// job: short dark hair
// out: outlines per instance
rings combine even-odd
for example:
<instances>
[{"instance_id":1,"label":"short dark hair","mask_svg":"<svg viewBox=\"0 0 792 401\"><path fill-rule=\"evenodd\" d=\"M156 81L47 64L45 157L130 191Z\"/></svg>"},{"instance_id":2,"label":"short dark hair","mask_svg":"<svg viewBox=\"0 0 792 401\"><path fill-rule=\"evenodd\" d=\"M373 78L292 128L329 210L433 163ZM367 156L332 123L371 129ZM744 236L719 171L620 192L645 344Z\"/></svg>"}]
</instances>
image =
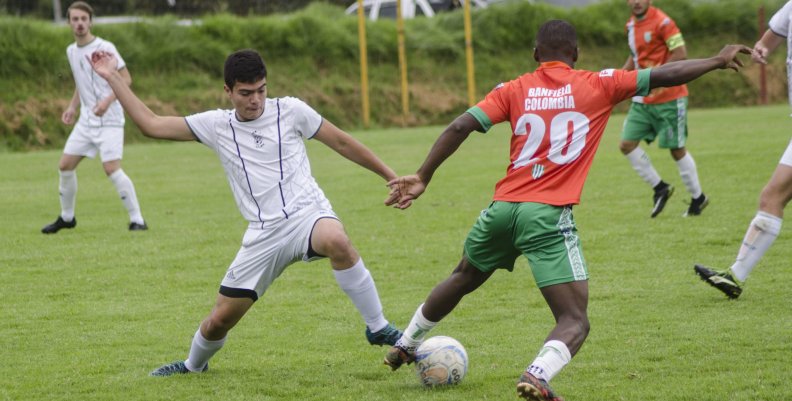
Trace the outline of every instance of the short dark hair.
<instances>
[{"instance_id":1,"label":"short dark hair","mask_svg":"<svg viewBox=\"0 0 792 401\"><path fill-rule=\"evenodd\" d=\"M259 53L254 50L244 49L235 52L228 56L225 62L224 69L224 80L227 87L233 89L236 82L250 83L254 83L262 79L266 78L267 74L266 67L262 58Z\"/></svg>"},{"instance_id":2,"label":"short dark hair","mask_svg":"<svg viewBox=\"0 0 792 401\"><path fill-rule=\"evenodd\" d=\"M84 11L89 14L89 19L91 20L93 19L94 11L92 7L87 3L83 1L74 1L68 8L66 14L67 19L70 19L70 10L76 9Z\"/></svg>"},{"instance_id":3,"label":"short dark hair","mask_svg":"<svg viewBox=\"0 0 792 401\"><path fill-rule=\"evenodd\" d=\"M563 52L572 51L577 48L577 36L575 28L569 22L562 20L550 20L543 24L539 29L536 38L536 47L549 50L552 49L558 52Z\"/></svg>"}]
</instances>

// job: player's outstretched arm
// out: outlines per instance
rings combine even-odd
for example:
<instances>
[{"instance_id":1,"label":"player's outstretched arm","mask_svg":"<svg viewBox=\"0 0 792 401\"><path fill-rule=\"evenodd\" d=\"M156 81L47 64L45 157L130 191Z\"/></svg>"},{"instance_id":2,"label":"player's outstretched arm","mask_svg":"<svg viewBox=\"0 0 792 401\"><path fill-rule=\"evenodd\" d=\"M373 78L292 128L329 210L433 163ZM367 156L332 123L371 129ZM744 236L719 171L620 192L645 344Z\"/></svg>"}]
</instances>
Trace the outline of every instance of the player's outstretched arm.
<instances>
[{"instance_id":1,"label":"player's outstretched arm","mask_svg":"<svg viewBox=\"0 0 792 401\"><path fill-rule=\"evenodd\" d=\"M622 68L624 70L630 71L635 69L635 65L633 57L630 55L625 62Z\"/></svg>"},{"instance_id":2,"label":"player's outstretched arm","mask_svg":"<svg viewBox=\"0 0 792 401\"><path fill-rule=\"evenodd\" d=\"M325 119L314 138L326 145L344 157L369 170L375 173L387 181L397 178L396 173L366 146L350 135L337 127L329 121Z\"/></svg>"},{"instance_id":3,"label":"player's outstretched arm","mask_svg":"<svg viewBox=\"0 0 792 401\"><path fill-rule=\"evenodd\" d=\"M93 53L89 61L96 72L108 82L119 101L135 123L145 135L154 138L181 141L196 140L183 117L168 117L160 116L151 111L133 92L126 82L125 78L117 69L117 60L111 52L98 51Z\"/></svg>"},{"instance_id":4,"label":"player's outstretched arm","mask_svg":"<svg viewBox=\"0 0 792 401\"><path fill-rule=\"evenodd\" d=\"M763 64L767 64L767 57L782 43L787 39L776 34L772 30L768 29L754 46L752 56L752 61Z\"/></svg>"},{"instance_id":5,"label":"player's outstretched arm","mask_svg":"<svg viewBox=\"0 0 792 401\"><path fill-rule=\"evenodd\" d=\"M77 89L75 88L72 99L71 99L67 108L62 114L61 121L65 124L70 125L74 123L76 114L76 110L80 103L79 93Z\"/></svg>"},{"instance_id":6,"label":"player's outstretched arm","mask_svg":"<svg viewBox=\"0 0 792 401\"><path fill-rule=\"evenodd\" d=\"M718 55L704 59L695 59L685 60L668 63L652 69L650 75L650 88L677 86L692 81L708 72L718 69L724 69L728 68L737 71L744 65L738 58L738 53L748 54L752 53L751 49L743 45L727 45L720 51Z\"/></svg>"},{"instance_id":7,"label":"player's outstretched arm","mask_svg":"<svg viewBox=\"0 0 792 401\"><path fill-rule=\"evenodd\" d=\"M426 185L417 174L411 174L413 175L403 176L390 181L388 185L390 189L389 197L385 201L385 206L392 206L401 209L405 209L411 206L413 200L418 198L426 189Z\"/></svg>"},{"instance_id":8,"label":"player's outstretched arm","mask_svg":"<svg viewBox=\"0 0 792 401\"><path fill-rule=\"evenodd\" d=\"M435 171L447 158L451 156L468 137L471 132L482 128L480 123L470 114L466 112L459 116L450 124L445 128L432 147L424 162L416 173L425 184L429 184Z\"/></svg>"},{"instance_id":9,"label":"player's outstretched arm","mask_svg":"<svg viewBox=\"0 0 792 401\"><path fill-rule=\"evenodd\" d=\"M93 111L96 116L103 116L106 112L110 106L117 98L114 92L111 92L108 96L100 100L94 107ZM127 68L125 67L118 71L122 77L127 86L131 86L132 82L131 76Z\"/></svg>"},{"instance_id":10,"label":"player's outstretched arm","mask_svg":"<svg viewBox=\"0 0 792 401\"><path fill-rule=\"evenodd\" d=\"M480 123L470 114L466 112L461 115L445 128L432 147L424 162L415 174L403 177L390 181L391 192L384 204L402 209L406 209L411 205L413 200L418 198L425 190L432 178L436 170L447 158L451 156L468 137L471 132L482 128Z\"/></svg>"}]
</instances>

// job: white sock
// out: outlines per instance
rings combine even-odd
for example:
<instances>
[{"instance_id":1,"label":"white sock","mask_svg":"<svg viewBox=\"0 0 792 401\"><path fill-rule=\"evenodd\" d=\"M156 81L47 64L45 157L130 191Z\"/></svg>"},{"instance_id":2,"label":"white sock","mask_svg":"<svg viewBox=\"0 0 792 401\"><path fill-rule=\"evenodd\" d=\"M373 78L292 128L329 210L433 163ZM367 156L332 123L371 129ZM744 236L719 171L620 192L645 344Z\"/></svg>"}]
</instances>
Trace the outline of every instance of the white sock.
<instances>
[{"instance_id":1,"label":"white sock","mask_svg":"<svg viewBox=\"0 0 792 401\"><path fill-rule=\"evenodd\" d=\"M59 191L61 207L61 217L64 221L68 222L73 220L75 211L76 197L78 187L76 171L73 170L69 171L59 171Z\"/></svg>"},{"instance_id":2,"label":"white sock","mask_svg":"<svg viewBox=\"0 0 792 401\"><path fill-rule=\"evenodd\" d=\"M551 340L546 342L531 365L525 370L535 377L549 382L571 359L571 354L565 343L557 340Z\"/></svg>"},{"instance_id":3,"label":"white sock","mask_svg":"<svg viewBox=\"0 0 792 401\"><path fill-rule=\"evenodd\" d=\"M349 268L344 270L333 270L336 280L341 288L352 301L362 316L370 331L374 333L382 329L388 325L388 321L384 317L383 310L374 281L364 264L361 257L356 264Z\"/></svg>"},{"instance_id":4,"label":"white sock","mask_svg":"<svg viewBox=\"0 0 792 401\"><path fill-rule=\"evenodd\" d=\"M772 244L780 232L782 222L782 218L760 211L759 211L751 222L745 235L735 262L730 269L736 278L741 281L745 280L767 250Z\"/></svg>"},{"instance_id":5,"label":"white sock","mask_svg":"<svg viewBox=\"0 0 792 401\"><path fill-rule=\"evenodd\" d=\"M401 346L405 348L414 350L421 344L425 336L432 328L436 326L438 322L432 322L425 318L422 312L423 304L421 304L417 309L409 324L404 331L402 337L397 341L396 345Z\"/></svg>"},{"instance_id":6,"label":"white sock","mask_svg":"<svg viewBox=\"0 0 792 401\"><path fill-rule=\"evenodd\" d=\"M141 224L143 224L144 220L141 213L134 186L130 178L120 168L109 176L111 181L115 186L120 197L129 214L130 222Z\"/></svg>"},{"instance_id":7,"label":"white sock","mask_svg":"<svg viewBox=\"0 0 792 401\"><path fill-rule=\"evenodd\" d=\"M212 341L206 339L201 335L200 326L193 338L188 358L185 362L187 369L193 372L201 372L214 354L221 349L225 342L227 337L220 340Z\"/></svg>"},{"instance_id":8,"label":"white sock","mask_svg":"<svg viewBox=\"0 0 792 401\"><path fill-rule=\"evenodd\" d=\"M626 155L633 168L643 180L653 188L661 182L661 178L653 166L648 155L640 147L636 147L633 151Z\"/></svg>"},{"instance_id":9,"label":"white sock","mask_svg":"<svg viewBox=\"0 0 792 401\"><path fill-rule=\"evenodd\" d=\"M696 164L690 153L688 151L685 156L679 160L676 161L681 178L688 191L694 199L701 196L702 192L697 172Z\"/></svg>"}]
</instances>

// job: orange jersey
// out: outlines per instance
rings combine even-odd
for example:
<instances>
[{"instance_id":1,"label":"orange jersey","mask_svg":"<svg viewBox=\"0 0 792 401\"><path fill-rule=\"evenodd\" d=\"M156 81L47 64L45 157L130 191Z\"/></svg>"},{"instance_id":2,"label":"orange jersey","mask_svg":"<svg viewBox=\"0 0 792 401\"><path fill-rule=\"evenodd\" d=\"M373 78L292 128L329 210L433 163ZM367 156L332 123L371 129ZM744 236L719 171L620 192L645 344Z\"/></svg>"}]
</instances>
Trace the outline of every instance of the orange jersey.
<instances>
[{"instance_id":1,"label":"orange jersey","mask_svg":"<svg viewBox=\"0 0 792 401\"><path fill-rule=\"evenodd\" d=\"M527 73L512 81L499 85L475 106L467 111L487 130L499 122L510 121L512 130L509 165L505 177L496 184L494 200L512 202L535 202L561 206L579 203L583 186L612 109L618 103L634 95L649 93L649 70L606 70L599 72L576 70L561 62L542 63L534 73Z\"/></svg>"},{"instance_id":2,"label":"orange jersey","mask_svg":"<svg viewBox=\"0 0 792 401\"><path fill-rule=\"evenodd\" d=\"M662 11L654 7L649 7L643 18L639 20L633 15L627 23L626 28L628 42L633 60L636 69L649 68L665 64L670 56L670 51L685 45L681 32L673 20ZM639 103L655 104L668 102L688 95L687 85L681 85L668 88L656 88L647 96L635 96L632 101Z\"/></svg>"}]
</instances>

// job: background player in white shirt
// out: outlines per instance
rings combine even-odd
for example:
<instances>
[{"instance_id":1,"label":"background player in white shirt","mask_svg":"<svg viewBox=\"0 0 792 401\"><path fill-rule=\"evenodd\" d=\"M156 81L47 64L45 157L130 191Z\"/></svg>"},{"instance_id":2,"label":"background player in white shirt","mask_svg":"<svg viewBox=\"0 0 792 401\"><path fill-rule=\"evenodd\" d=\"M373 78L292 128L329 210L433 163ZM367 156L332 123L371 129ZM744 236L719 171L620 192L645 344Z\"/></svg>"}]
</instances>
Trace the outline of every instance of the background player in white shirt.
<instances>
[{"instance_id":1,"label":"background player in white shirt","mask_svg":"<svg viewBox=\"0 0 792 401\"><path fill-rule=\"evenodd\" d=\"M732 299L738 298L742 292L744 283L750 273L775 240L781 229L784 208L792 198L792 141L791 141L769 181L761 192L757 214L751 222L745 235L734 264L727 271L719 271L700 265L695 265L694 269L699 276L709 284L719 289ZM766 65L768 55L784 42L787 42L787 69L788 79L792 79L792 1L788 1L779 11L774 14L769 23L769 28L755 45L753 51L752 60ZM792 83L789 85L790 102L792 102Z\"/></svg>"},{"instance_id":2,"label":"background player in white shirt","mask_svg":"<svg viewBox=\"0 0 792 401\"><path fill-rule=\"evenodd\" d=\"M185 117L169 117L156 115L132 92L117 69L118 60L110 52L98 52L93 55L93 68L106 79L133 120L148 137L180 141L199 141L216 152L224 168L240 211L249 222L240 250L228 269L221 285L215 306L195 333L187 360L164 365L150 373L154 376L169 376L174 374L206 371L209 360L222 346L228 333L287 266L298 260L308 261L320 257L328 257L338 283L350 298L366 322L366 336L369 343L379 345L393 345L402 333L385 319L374 281L326 198L312 176L303 140L315 138L346 158L372 171L387 181L397 178L395 172L364 145L326 120L306 104L295 98L267 98L266 68L259 54L251 50L242 50L229 55L224 65L225 91L235 109L210 111Z\"/></svg>"},{"instance_id":3,"label":"background player in white shirt","mask_svg":"<svg viewBox=\"0 0 792 401\"><path fill-rule=\"evenodd\" d=\"M76 227L75 210L77 187L76 168L84 157L94 157L98 151L105 172L116 188L129 214L129 230L135 231L148 229L143 219L133 183L121 168L124 136L124 112L107 82L93 71L87 56L98 50L110 52L120 59L117 69L125 85L131 85L131 77L121 57L113 44L93 35L91 31L93 9L89 4L77 0L68 8L67 18L76 42L67 47L67 54L76 85L74 93L68 107L62 115L62 123L73 124L78 104L80 109L80 115L66 143L59 165L59 188L61 212L56 221L42 228L44 234L53 234L64 228L72 228Z\"/></svg>"}]
</instances>

